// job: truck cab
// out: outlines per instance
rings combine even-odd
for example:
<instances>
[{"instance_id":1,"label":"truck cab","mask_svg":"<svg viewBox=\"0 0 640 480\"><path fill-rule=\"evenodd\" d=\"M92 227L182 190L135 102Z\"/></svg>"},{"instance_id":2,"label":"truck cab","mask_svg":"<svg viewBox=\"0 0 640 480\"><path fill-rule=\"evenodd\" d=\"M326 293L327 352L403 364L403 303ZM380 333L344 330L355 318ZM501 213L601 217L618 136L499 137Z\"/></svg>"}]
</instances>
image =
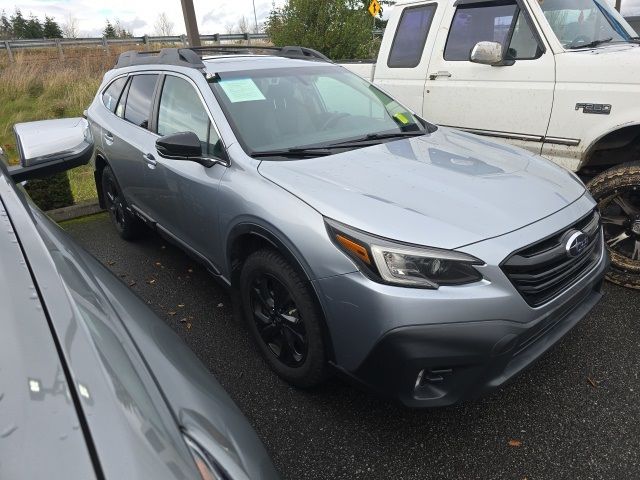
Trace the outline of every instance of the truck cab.
<instances>
[{"instance_id":1,"label":"truck cab","mask_svg":"<svg viewBox=\"0 0 640 480\"><path fill-rule=\"evenodd\" d=\"M376 63L345 63L346 67L382 87L414 111L437 124L461 129L521 147L540 155L590 180L589 186L600 207L613 266L608 278L623 285L640 288L640 165L640 46L636 32L605 0L432 0L398 2L389 20Z\"/></svg>"}]
</instances>

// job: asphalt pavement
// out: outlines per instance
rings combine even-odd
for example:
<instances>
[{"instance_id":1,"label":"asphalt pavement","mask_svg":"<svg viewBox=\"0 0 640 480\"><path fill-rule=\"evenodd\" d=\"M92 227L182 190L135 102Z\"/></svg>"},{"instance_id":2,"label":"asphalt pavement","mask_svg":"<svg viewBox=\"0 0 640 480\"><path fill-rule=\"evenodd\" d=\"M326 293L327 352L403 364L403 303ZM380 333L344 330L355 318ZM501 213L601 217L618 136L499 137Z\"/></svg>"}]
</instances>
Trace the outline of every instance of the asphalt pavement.
<instances>
[{"instance_id":1,"label":"asphalt pavement","mask_svg":"<svg viewBox=\"0 0 640 480\"><path fill-rule=\"evenodd\" d=\"M151 233L136 243L122 241L104 213L63 224L71 235L150 304L157 314L180 334L239 405L264 442L278 468L286 479L558 479L640 479L640 293L606 283L604 298L594 311L538 362L501 389L478 400L452 407L430 410L410 410L378 398L337 378L313 391L301 391L287 385L268 369L250 340L242 322L234 319L230 296L203 268L179 250Z\"/></svg>"}]
</instances>

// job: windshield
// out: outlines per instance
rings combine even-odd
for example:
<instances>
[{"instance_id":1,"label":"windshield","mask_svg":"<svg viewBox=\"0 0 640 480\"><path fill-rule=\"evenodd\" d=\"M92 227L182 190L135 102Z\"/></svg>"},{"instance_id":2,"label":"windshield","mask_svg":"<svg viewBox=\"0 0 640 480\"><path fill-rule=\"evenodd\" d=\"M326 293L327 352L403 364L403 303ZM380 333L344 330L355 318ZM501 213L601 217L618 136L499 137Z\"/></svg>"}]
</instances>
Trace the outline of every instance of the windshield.
<instances>
[{"instance_id":1,"label":"windshield","mask_svg":"<svg viewBox=\"0 0 640 480\"><path fill-rule=\"evenodd\" d=\"M424 125L410 112L391 98L364 80L342 68L327 65L305 67L270 69L223 73L210 81L211 87L244 149L250 154L320 145L329 145L377 134L401 135L410 132L424 132Z\"/></svg>"},{"instance_id":2,"label":"windshield","mask_svg":"<svg viewBox=\"0 0 640 480\"><path fill-rule=\"evenodd\" d=\"M596 0L539 0L540 5L553 31L565 48L579 48L583 46L595 46L599 43L620 42L630 41L631 36L623 25L618 19L619 15L610 7L606 1Z\"/></svg>"}]
</instances>

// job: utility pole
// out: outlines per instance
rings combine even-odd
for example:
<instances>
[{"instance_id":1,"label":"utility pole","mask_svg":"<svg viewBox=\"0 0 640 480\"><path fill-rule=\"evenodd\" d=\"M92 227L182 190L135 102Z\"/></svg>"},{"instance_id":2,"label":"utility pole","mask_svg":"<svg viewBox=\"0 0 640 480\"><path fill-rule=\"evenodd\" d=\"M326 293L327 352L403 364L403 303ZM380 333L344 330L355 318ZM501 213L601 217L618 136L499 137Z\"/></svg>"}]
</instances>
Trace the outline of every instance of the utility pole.
<instances>
[{"instance_id":1,"label":"utility pole","mask_svg":"<svg viewBox=\"0 0 640 480\"><path fill-rule=\"evenodd\" d=\"M619 13L621 10L621 6L622 0L616 0L615 3L615 8Z\"/></svg>"},{"instance_id":2,"label":"utility pole","mask_svg":"<svg viewBox=\"0 0 640 480\"><path fill-rule=\"evenodd\" d=\"M257 15L256 14L255 0L253 0L253 6L254 18L254 22L255 26L254 33L258 33Z\"/></svg>"},{"instance_id":3,"label":"utility pole","mask_svg":"<svg viewBox=\"0 0 640 480\"><path fill-rule=\"evenodd\" d=\"M187 34L189 46L193 47L197 47L201 46L201 43L194 9L193 0L181 0L182 7L183 13Z\"/></svg>"}]
</instances>

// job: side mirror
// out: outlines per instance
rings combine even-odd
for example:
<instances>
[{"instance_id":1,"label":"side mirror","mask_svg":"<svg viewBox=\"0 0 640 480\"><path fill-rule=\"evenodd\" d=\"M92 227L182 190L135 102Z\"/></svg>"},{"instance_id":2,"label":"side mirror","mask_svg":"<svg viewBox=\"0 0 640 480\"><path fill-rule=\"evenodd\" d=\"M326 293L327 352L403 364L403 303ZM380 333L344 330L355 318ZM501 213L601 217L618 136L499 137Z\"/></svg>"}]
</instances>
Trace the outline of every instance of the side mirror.
<instances>
[{"instance_id":1,"label":"side mirror","mask_svg":"<svg viewBox=\"0 0 640 480\"><path fill-rule=\"evenodd\" d=\"M470 53L470 62L494 66L512 65L515 61L505 61L503 57L503 48L500 43L489 41L481 41L474 46Z\"/></svg>"},{"instance_id":2,"label":"side mirror","mask_svg":"<svg viewBox=\"0 0 640 480\"><path fill-rule=\"evenodd\" d=\"M27 180L44 177L76 167L87 164L92 158L94 151L94 144L87 120L83 118L68 118L20 123L16 124L13 129L15 134L20 161L20 165L8 169L9 174L15 182L21 182Z\"/></svg>"},{"instance_id":3,"label":"side mirror","mask_svg":"<svg viewBox=\"0 0 640 480\"><path fill-rule=\"evenodd\" d=\"M208 168L218 163L225 163L221 160L218 160L202 157L202 143L196 134L187 130L186 132L180 132L164 136L156 140L156 148L160 156L168 159L193 161L202 165Z\"/></svg>"}]
</instances>

